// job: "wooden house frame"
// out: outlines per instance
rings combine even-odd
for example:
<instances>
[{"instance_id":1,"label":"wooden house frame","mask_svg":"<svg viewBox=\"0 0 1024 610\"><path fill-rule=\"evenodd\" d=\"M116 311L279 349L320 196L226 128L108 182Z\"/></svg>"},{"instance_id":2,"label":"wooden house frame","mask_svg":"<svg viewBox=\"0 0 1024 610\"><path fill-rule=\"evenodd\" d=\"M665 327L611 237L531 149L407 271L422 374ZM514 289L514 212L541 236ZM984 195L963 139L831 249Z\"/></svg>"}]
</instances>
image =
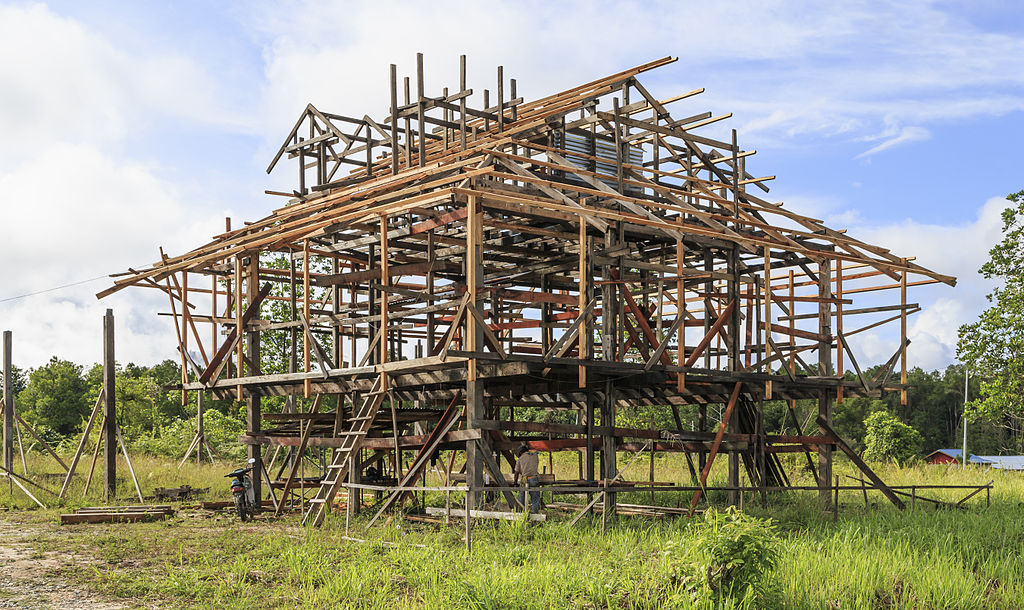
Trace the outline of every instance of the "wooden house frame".
<instances>
[{"instance_id":1,"label":"wooden house frame","mask_svg":"<svg viewBox=\"0 0 1024 610\"><path fill-rule=\"evenodd\" d=\"M767 177L753 177L746 169L753 150L704 135L699 130L731 115L671 113L667 107L702 93L701 89L659 101L639 81L640 74L676 61L666 57L528 103L499 69L496 95L474 108L462 57L458 88L427 96L420 55L413 84L391 65L390 112L379 120L336 115L307 105L267 170L290 159L297 164L297 184L284 205L262 219L227 229L205 246L120 275L100 297L129 286L158 289L169 294L183 368L182 390L247 400L249 454L262 462L264 446L333 448L333 452L306 518L319 524L338 491L376 488L359 480L367 463L404 450L416 456L380 510L399 502L439 449L465 451L465 485L436 488L467 490L467 508L478 503L485 489L512 492L501 465L521 442L538 449L580 452L581 480L553 487L559 493L601 494L607 514L617 492L651 488L617 481L616 452L643 449L685 452L699 484L685 489L696 507L717 454L728 458L728 487L734 499L743 468L753 489L764 491L790 486L779 454L804 452L826 505L830 504L832 450L845 450L883 493L887 488L830 429L833 401L906 389L907 317L921 309L907 300L908 287L939 282L953 286L956 281L765 199ZM786 436L763 429L763 401L813 399L818 405L817 428ZM875 378L865 377L848 342L877 327L892 327L900 346ZM677 415L670 429L616 427L616 411L624 405L669 405ZM261 372L261 335L285 330L289 372ZM526 407L573 411L573 423L540 423L516 418ZM307 413L288 400L284 413L262 414L261 397L282 395L314 398ZM676 410L683 404L699 405L696 430L685 427ZM286 303L284 320L268 315L268 302ZM710 421L707 406L722 405L722 424ZM287 495L301 477L292 467L284 484ZM855 306L855 296L868 294L871 306ZM849 366L857 373L852 381L836 374Z\"/></svg>"}]
</instances>

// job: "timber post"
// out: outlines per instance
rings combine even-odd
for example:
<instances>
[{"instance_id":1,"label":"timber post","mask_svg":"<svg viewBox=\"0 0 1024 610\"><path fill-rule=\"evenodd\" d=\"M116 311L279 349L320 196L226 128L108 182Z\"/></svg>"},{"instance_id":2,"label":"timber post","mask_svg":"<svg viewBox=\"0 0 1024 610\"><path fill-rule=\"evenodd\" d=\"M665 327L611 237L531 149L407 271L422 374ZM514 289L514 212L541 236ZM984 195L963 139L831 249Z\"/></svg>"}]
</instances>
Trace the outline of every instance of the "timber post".
<instances>
[{"instance_id":1,"label":"timber post","mask_svg":"<svg viewBox=\"0 0 1024 610\"><path fill-rule=\"evenodd\" d=\"M251 479L257 511L261 510L262 502L263 471L262 444L247 444L248 459L254 459ZM260 435L262 426L261 397L254 392L255 388L249 388L246 396L247 430L248 435ZM251 375L257 375L260 358L260 331L244 327L240 329L244 334L249 363L248 370ZM247 301L250 306L256 301L259 290L259 252L250 252L246 282ZM244 363L240 359L238 366L240 372ZM255 317L259 319L259 311L255 311ZM308 266L308 261L304 261L304 265ZM304 295L307 302L309 295ZM295 458L301 460L301 455ZM239 310L243 309L239 303Z\"/></svg>"},{"instance_id":2,"label":"timber post","mask_svg":"<svg viewBox=\"0 0 1024 610\"><path fill-rule=\"evenodd\" d=\"M104 417L102 434L105 445L104 450L105 493L108 500L116 500L116 462L118 451L116 412L115 369L116 365L115 356L115 342L114 317L111 309L107 309L103 322L103 411Z\"/></svg>"},{"instance_id":3,"label":"timber post","mask_svg":"<svg viewBox=\"0 0 1024 610\"><path fill-rule=\"evenodd\" d=\"M818 289L819 293L818 314L819 337L818 350L818 375L824 377L832 376L831 297L831 269L829 260L824 257L818 266ZM832 481L832 466L833 448L831 444L823 443L818 446L818 469L820 494L825 510L832 510L832 496L830 488ZM818 403L818 418L831 426L832 420L833 400L834 390L822 389L819 394ZM826 433L826 428L821 428L822 434Z\"/></svg>"},{"instance_id":4,"label":"timber post","mask_svg":"<svg viewBox=\"0 0 1024 610\"><path fill-rule=\"evenodd\" d=\"M2 390L3 406L3 466L8 472L13 471L15 427L14 425L15 419L12 371L12 332L7 330L3 332L3 370Z\"/></svg>"}]
</instances>

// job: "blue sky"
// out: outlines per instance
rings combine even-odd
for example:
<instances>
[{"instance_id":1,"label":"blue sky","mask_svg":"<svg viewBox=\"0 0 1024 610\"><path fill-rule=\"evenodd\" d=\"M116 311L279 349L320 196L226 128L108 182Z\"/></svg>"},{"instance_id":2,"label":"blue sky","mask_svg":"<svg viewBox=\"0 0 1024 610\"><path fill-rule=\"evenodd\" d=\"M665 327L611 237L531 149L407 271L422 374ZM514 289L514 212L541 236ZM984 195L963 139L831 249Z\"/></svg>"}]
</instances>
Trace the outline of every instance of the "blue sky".
<instances>
[{"instance_id":1,"label":"blue sky","mask_svg":"<svg viewBox=\"0 0 1024 610\"><path fill-rule=\"evenodd\" d=\"M681 60L641 78L661 98L704 86L707 92L675 106L678 115L733 112L733 118L708 128L712 136L737 128L742 146L759 151L747 164L755 175L775 175L771 198L961 279L959 288L929 287L911 296L926 308L912 323L911 362L932 369L953 360L956 328L979 314L990 286L975 274L998 235L1001 198L1024 187L1018 150L1024 134L1024 11L1013 2L823 2L714 3L660 2L244 2L51 2L0 2L0 184L1 256L7 263L0 288L0 324L15 331L16 362L36 366L54 353L85 363L100 359L99 322L105 307L114 307L119 326L119 359L151 362L174 355L173 326L152 314L168 305L146 290L126 291L100 303L92 297L103 281L22 299L3 299L155 261L158 245L175 254L219 231L225 215L239 221L261 217L277 202L261 191L291 187L291 172L263 173L273 152L306 102L343 114L384 115L388 63L410 74L417 50L425 52L428 92L455 83L459 53L469 55L469 84L478 92L495 85L494 67L501 63L527 99L540 96L668 54ZM893 349L889 337L877 334L857 346L863 362L883 361Z\"/></svg>"}]
</instances>

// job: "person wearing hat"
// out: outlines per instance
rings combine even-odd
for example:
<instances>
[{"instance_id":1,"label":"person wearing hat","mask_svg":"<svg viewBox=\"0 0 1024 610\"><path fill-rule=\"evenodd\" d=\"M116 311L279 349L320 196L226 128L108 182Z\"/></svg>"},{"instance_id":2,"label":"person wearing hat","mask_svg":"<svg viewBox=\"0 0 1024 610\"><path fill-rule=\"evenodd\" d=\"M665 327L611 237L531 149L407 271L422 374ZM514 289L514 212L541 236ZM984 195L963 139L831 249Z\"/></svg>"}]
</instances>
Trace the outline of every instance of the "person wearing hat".
<instances>
[{"instance_id":1,"label":"person wearing hat","mask_svg":"<svg viewBox=\"0 0 1024 610\"><path fill-rule=\"evenodd\" d=\"M514 476L513 485L518 485L520 476L524 478L527 486L530 490L530 513L538 513L540 509L540 492L532 490L539 487L539 458L536 453L530 451L526 445L522 444L516 449L517 460L514 469ZM518 500L520 505L525 506L525 490L518 493Z\"/></svg>"}]
</instances>

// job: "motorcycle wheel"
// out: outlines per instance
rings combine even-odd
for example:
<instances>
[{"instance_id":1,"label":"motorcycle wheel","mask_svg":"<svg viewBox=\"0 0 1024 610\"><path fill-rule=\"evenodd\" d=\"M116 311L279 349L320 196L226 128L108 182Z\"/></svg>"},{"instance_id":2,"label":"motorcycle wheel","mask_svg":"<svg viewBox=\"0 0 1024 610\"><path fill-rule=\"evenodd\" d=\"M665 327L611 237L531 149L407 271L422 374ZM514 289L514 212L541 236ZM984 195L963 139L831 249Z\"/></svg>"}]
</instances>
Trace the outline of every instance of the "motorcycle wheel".
<instances>
[{"instance_id":1,"label":"motorcycle wheel","mask_svg":"<svg viewBox=\"0 0 1024 610\"><path fill-rule=\"evenodd\" d=\"M234 504L238 515L241 521L244 522L247 520L247 510L246 503L244 495L240 494L235 494L234 499Z\"/></svg>"}]
</instances>

